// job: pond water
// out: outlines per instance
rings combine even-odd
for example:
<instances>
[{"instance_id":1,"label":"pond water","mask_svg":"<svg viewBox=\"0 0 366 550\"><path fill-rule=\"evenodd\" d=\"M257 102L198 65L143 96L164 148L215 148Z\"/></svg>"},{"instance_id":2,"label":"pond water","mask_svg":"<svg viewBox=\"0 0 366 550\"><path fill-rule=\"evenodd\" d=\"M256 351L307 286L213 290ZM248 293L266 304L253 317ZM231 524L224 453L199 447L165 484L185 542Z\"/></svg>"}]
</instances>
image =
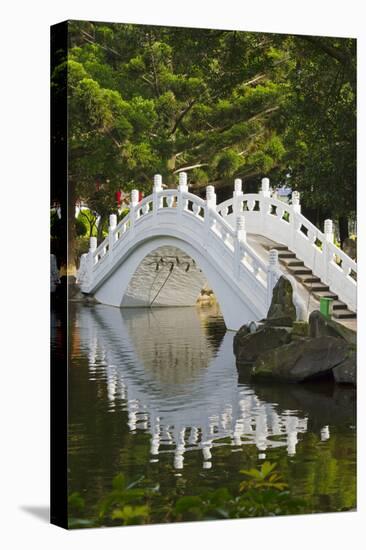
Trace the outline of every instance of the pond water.
<instances>
[{"instance_id":1,"label":"pond water","mask_svg":"<svg viewBox=\"0 0 366 550\"><path fill-rule=\"evenodd\" d=\"M189 495L201 490L225 486L234 491L243 479L240 469L259 468L265 460L275 462L292 495L306 498L315 512L355 508L356 453L355 394L353 389L324 382L313 385L256 385L240 383L233 353L233 332L227 332L218 308L186 308L121 309L100 305L70 304L69 313L69 447L68 451L69 493L77 492L85 499L86 515L94 516L99 503L111 489L113 477L122 472L129 482L143 477L159 484L162 492ZM65 336L65 328L56 311L52 313L52 340L55 351Z\"/></svg>"}]
</instances>

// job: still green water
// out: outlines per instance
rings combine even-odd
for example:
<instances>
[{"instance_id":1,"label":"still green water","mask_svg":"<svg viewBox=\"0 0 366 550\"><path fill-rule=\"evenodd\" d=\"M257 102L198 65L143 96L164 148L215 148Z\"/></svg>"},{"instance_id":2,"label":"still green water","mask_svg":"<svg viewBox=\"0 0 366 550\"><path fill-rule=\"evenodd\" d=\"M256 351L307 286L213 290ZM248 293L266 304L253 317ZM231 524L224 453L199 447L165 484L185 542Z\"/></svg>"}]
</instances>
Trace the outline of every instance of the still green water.
<instances>
[{"instance_id":1,"label":"still green water","mask_svg":"<svg viewBox=\"0 0 366 550\"><path fill-rule=\"evenodd\" d=\"M234 494L243 478L240 469L259 468L265 460L276 464L292 496L305 499L311 512L325 512L352 509L356 507L356 454L355 393L353 389L323 382L316 385L252 385L239 383L232 347L234 333L227 331L219 312L214 308L119 309L101 305L91 306L71 304L69 328L69 494L78 493L84 501L83 517L95 518L101 501L111 492L113 477L122 472L129 483L140 478L159 488L162 506L156 505L153 521L169 521L162 503L170 496L196 495L208 489L225 487ZM55 312L53 318L53 344L56 350L65 330Z\"/></svg>"}]
</instances>

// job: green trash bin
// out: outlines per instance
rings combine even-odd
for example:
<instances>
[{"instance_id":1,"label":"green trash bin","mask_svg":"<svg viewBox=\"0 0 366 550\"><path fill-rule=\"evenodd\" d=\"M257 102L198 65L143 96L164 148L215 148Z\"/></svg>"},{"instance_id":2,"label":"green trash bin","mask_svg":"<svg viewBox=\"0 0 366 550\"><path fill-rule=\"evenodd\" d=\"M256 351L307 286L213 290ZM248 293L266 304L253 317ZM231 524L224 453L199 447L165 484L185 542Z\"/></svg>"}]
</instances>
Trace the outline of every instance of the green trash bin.
<instances>
[{"instance_id":1,"label":"green trash bin","mask_svg":"<svg viewBox=\"0 0 366 550\"><path fill-rule=\"evenodd\" d=\"M324 315L325 318L330 319L331 315L331 310L332 310L331 306L332 304L333 298L327 297L321 297L320 300L320 311L322 315Z\"/></svg>"}]
</instances>

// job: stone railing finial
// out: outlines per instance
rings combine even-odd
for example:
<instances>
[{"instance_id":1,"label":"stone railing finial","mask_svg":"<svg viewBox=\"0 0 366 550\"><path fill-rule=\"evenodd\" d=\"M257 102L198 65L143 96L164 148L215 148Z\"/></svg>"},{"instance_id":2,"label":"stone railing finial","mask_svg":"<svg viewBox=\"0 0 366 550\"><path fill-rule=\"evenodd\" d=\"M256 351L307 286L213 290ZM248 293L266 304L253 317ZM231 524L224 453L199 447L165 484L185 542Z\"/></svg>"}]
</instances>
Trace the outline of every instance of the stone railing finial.
<instances>
[{"instance_id":1,"label":"stone railing finial","mask_svg":"<svg viewBox=\"0 0 366 550\"><path fill-rule=\"evenodd\" d=\"M240 178L236 178L234 181L234 195L236 196L242 194L242 181Z\"/></svg>"},{"instance_id":2,"label":"stone railing finial","mask_svg":"<svg viewBox=\"0 0 366 550\"><path fill-rule=\"evenodd\" d=\"M262 196L266 197L270 197L270 182L269 178L262 178L261 183L262 183L261 192Z\"/></svg>"},{"instance_id":3,"label":"stone railing finial","mask_svg":"<svg viewBox=\"0 0 366 550\"><path fill-rule=\"evenodd\" d=\"M89 244L89 250L92 252L96 250L97 246L97 238L95 237L90 237Z\"/></svg>"},{"instance_id":4,"label":"stone railing finial","mask_svg":"<svg viewBox=\"0 0 366 550\"><path fill-rule=\"evenodd\" d=\"M244 214L241 214L236 217L236 231L237 237L239 241L246 241L246 237L245 220Z\"/></svg>"},{"instance_id":5,"label":"stone railing finial","mask_svg":"<svg viewBox=\"0 0 366 550\"><path fill-rule=\"evenodd\" d=\"M117 225L117 218L116 214L111 214L109 217L109 227L112 231Z\"/></svg>"},{"instance_id":6,"label":"stone railing finial","mask_svg":"<svg viewBox=\"0 0 366 550\"><path fill-rule=\"evenodd\" d=\"M134 207L138 204L139 200L139 191L135 189L131 191L131 206Z\"/></svg>"},{"instance_id":7,"label":"stone railing finial","mask_svg":"<svg viewBox=\"0 0 366 550\"><path fill-rule=\"evenodd\" d=\"M334 236L333 221L330 219L326 219L324 222L324 231L325 237L328 242L333 242Z\"/></svg>"},{"instance_id":8,"label":"stone railing finial","mask_svg":"<svg viewBox=\"0 0 366 550\"><path fill-rule=\"evenodd\" d=\"M292 194L292 202L293 208L295 212L301 212L300 197L300 193L297 191L293 191Z\"/></svg>"},{"instance_id":9,"label":"stone railing finial","mask_svg":"<svg viewBox=\"0 0 366 550\"><path fill-rule=\"evenodd\" d=\"M155 176L154 174L154 192L157 192L162 191L162 177L160 174L156 174Z\"/></svg>"},{"instance_id":10,"label":"stone railing finial","mask_svg":"<svg viewBox=\"0 0 366 550\"><path fill-rule=\"evenodd\" d=\"M215 187L211 185L208 185L206 188L206 199L208 207L212 208L216 208L216 200Z\"/></svg>"},{"instance_id":11,"label":"stone railing finial","mask_svg":"<svg viewBox=\"0 0 366 550\"><path fill-rule=\"evenodd\" d=\"M278 251L275 249L271 249L269 252L269 267L273 269L278 267Z\"/></svg>"},{"instance_id":12,"label":"stone railing finial","mask_svg":"<svg viewBox=\"0 0 366 550\"><path fill-rule=\"evenodd\" d=\"M187 173L183 172L180 172L179 175L179 184L178 188L180 192L188 192L188 186L187 177Z\"/></svg>"}]
</instances>

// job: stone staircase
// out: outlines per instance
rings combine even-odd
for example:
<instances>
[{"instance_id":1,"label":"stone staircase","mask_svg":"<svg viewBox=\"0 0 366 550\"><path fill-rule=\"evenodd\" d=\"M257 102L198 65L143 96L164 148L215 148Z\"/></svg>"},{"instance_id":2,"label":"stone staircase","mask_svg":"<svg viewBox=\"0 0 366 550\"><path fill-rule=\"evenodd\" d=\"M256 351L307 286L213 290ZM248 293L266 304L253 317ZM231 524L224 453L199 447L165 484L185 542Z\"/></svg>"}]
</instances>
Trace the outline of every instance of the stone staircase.
<instances>
[{"instance_id":1,"label":"stone staircase","mask_svg":"<svg viewBox=\"0 0 366 550\"><path fill-rule=\"evenodd\" d=\"M288 272L296 278L311 294L318 301L323 297L328 297L333 299L332 306L332 316L336 319L354 319L357 317L356 313L348 309L347 305L338 299L338 296L330 290L328 286L321 282L320 278L316 277L311 270L305 266L303 261L297 258L295 253L291 252L285 245L276 245L270 248L275 248L278 252L279 261L287 268Z\"/></svg>"}]
</instances>

